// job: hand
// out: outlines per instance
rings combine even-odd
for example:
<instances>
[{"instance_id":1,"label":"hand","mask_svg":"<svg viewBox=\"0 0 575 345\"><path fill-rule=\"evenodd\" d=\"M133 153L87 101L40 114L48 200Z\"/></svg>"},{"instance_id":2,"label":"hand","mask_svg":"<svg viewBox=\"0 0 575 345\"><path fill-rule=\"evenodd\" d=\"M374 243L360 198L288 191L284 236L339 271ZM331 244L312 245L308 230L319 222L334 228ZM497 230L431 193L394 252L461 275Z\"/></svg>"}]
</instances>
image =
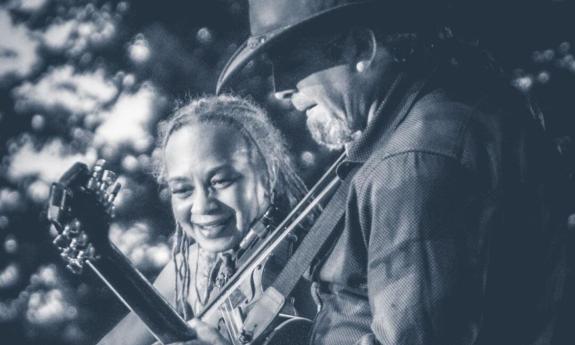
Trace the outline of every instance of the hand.
<instances>
[{"instance_id":1,"label":"hand","mask_svg":"<svg viewBox=\"0 0 575 345\"><path fill-rule=\"evenodd\" d=\"M189 326L197 333L198 339L189 341L167 344L170 345L231 345L231 343L224 337L214 328L203 322L197 319L193 319L188 322Z\"/></svg>"}]
</instances>

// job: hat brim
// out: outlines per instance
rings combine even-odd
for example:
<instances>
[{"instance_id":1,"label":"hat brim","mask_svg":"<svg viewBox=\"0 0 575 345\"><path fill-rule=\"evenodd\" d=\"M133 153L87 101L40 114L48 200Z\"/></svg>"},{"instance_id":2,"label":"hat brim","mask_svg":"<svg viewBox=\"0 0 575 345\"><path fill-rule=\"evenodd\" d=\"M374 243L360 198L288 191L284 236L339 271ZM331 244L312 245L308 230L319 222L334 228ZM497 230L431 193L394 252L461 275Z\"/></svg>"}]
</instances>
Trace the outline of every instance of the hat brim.
<instances>
[{"instance_id":1,"label":"hat brim","mask_svg":"<svg viewBox=\"0 0 575 345\"><path fill-rule=\"evenodd\" d=\"M305 31L311 24L316 25L320 25L330 21L341 25L341 20L335 20L343 14L346 16L353 17L356 11L362 11L373 3L371 1L347 4L322 12L320 12L301 21L296 24L277 29L258 36L252 36L241 45L230 58L220 74L217 83L216 90L216 94L220 94L227 85L242 69L248 62L256 56L267 50L272 46L280 41L284 41L295 32Z\"/></svg>"}]
</instances>

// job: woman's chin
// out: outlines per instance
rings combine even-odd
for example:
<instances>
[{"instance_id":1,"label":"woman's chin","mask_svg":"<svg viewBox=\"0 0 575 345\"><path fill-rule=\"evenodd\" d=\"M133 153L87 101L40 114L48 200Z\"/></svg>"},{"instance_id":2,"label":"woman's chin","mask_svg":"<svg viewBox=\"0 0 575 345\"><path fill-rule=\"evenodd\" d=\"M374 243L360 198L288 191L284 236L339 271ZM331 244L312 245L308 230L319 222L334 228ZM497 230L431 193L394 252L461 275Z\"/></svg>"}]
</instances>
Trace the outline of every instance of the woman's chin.
<instances>
[{"instance_id":1,"label":"woman's chin","mask_svg":"<svg viewBox=\"0 0 575 345\"><path fill-rule=\"evenodd\" d=\"M229 229L225 229L217 230L211 229L207 231L203 230L198 230L196 240L199 246L203 249L212 252L220 252L228 250L233 248L239 243L239 239L236 235L236 229L230 231Z\"/></svg>"},{"instance_id":2,"label":"woman's chin","mask_svg":"<svg viewBox=\"0 0 575 345\"><path fill-rule=\"evenodd\" d=\"M223 252L231 249L235 247L235 246L238 241L236 241L232 238L219 238L217 239L213 239L198 241L198 245L204 250L211 252Z\"/></svg>"}]
</instances>

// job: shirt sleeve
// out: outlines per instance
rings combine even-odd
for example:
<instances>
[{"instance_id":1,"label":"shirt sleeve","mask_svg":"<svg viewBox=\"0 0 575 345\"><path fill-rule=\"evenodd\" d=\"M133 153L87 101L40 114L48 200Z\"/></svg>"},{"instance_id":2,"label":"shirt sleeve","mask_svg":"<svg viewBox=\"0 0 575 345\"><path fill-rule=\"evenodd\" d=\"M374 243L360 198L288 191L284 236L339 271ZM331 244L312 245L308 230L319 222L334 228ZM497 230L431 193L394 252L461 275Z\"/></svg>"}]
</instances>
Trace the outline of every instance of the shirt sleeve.
<instances>
[{"instance_id":1,"label":"shirt sleeve","mask_svg":"<svg viewBox=\"0 0 575 345\"><path fill-rule=\"evenodd\" d=\"M371 327L374 335L367 335L360 340L362 344L376 343L397 345L440 344L473 344L481 316L479 312L482 298L483 274L478 255L477 229L470 206L470 174L454 159L446 156L421 152L407 152L383 159L374 169L358 194L361 226L368 251L368 296L373 317Z\"/></svg>"}]
</instances>

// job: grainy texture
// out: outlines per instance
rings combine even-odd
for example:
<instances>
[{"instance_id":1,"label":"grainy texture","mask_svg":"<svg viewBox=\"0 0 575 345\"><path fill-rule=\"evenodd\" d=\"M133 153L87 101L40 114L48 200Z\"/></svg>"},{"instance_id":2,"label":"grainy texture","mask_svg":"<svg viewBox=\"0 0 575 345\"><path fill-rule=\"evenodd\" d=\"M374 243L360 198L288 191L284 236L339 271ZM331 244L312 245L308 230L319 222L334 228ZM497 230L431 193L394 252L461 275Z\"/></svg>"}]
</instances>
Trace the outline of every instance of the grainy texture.
<instances>
[{"instance_id":1,"label":"grainy texture","mask_svg":"<svg viewBox=\"0 0 575 345\"><path fill-rule=\"evenodd\" d=\"M362 138L348 148L349 166L362 165L352 182L348 197L345 225L333 249L315 275L317 293L323 307L316 319L312 344L321 344L545 344L549 342L563 279L561 269L563 252L559 242L565 217L555 202L557 180L550 152L527 114L506 112L490 105L485 94L473 92L466 94L444 89L432 82L395 131L385 134L385 129L405 104L400 102L393 112L381 113L369 125Z\"/></svg>"}]
</instances>

